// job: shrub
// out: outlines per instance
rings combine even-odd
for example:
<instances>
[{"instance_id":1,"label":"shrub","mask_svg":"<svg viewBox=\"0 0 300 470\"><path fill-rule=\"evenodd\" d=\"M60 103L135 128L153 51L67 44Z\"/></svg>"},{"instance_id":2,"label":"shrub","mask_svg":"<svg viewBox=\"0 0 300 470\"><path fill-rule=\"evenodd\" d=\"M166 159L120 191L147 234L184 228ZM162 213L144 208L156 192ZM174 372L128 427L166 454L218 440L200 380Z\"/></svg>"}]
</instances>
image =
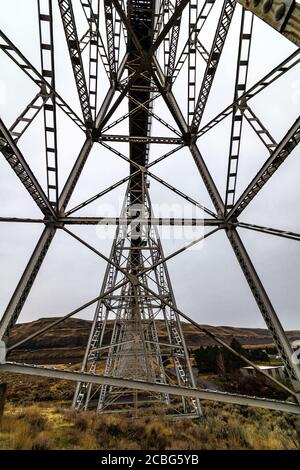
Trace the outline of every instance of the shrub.
<instances>
[{"instance_id":1,"label":"shrub","mask_svg":"<svg viewBox=\"0 0 300 470\"><path fill-rule=\"evenodd\" d=\"M170 432L168 428L165 423L155 421L145 426L145 440L146 448L149 449L160 450L164 450L169 444L169 440Z\"/></svg>"},{"instance_id":2,"label":"shrub","mask_svg":"<svg viewBox=\"0 0 300 470\"><path fill-rule=\"evenodd\" d=\"M29 413L25 415L25 421L30 425L31 431L34 434L44 431L46 429L46 425L47 421L45 417L40 414L30 413Z\"/></svg>"},{"instance_id":3,"label":"shrub","mask_svg":"<svg viewBox=\"0 0 300 470\"><path fill-rule=\"evenodd\" d=\"M79 412L74 420L74 427L80 431L83 432L87 430L88 428L88 418L84 415L80 413Z\"/></svg>"},{"instance_id":4,"label":"shrub","mask_svg":"<svg viewBox=\"0 0 300 470\"><path fill-rule=\"evenodd\" d=\"M53 444L51 438L51 437L48 433L42 432L41 432L32 440L32 444L31 449L34 450L50 450L53 448Z\"/></svg>"},{"instance_id":5,"label":"shrub","mask_svg":"<svg viewBox=\"0 0 300 470\"><path fill-rule=\"evenodd\" d=\"M12 450L28 450L31 448L31 444L30 429L26 422L20 422L22 423L17 423L17 425L14 431L10 434L8 443L9 447L8 448Z\"/></svg>"}]
</instances>

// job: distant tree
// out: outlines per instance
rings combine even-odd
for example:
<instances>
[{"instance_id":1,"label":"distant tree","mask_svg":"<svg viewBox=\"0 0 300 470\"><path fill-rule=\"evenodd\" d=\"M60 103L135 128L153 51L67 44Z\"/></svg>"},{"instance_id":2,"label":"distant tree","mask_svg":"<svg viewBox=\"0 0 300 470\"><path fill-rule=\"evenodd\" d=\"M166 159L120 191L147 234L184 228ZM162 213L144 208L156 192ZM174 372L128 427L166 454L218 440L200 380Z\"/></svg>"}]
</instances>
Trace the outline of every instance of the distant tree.
<instances>
[{"instance_id":1,"label":"distant tree","mask_svg":"<svg viewBox=\"0 0 300 470\"><path fill-rule=\"evenodd\" d=\"M230 371L231 370L239 369L241 367L245 365L244 361L235 355L227 349L224 348L224 361L226 370ZM247 355L246 351L242 346L240 342L235 338L233 338L230 343L231 348L235 350L237 352L245 356Z\"/></svg>"},{"instance_id":2,"label":"distant tree","mask_svg":"<svg viewBox=\"0 0 300 470\"><path fill-rule=\"evenodd\" d=\"M278 355L278 351L276 347L269 347L265 348L265 349L267 353L267 354L272 355Z\"/></svg>"},{"instance_id":3,"label":"distant tree","mask_svg":"<svg viewBox=\"0 0 300 470\"><path fill-rule=\"evenodd\" d=\"M206 347L201 347L194 351L195 361L197 368L200 373L204 373L211 372L224 374L228 371L236 370L245 365L243 360L236 356L225 347L211 346ZM240 342L235 338L233 338L230 344L231 348L243 355L247 357L247 350L243 348Z\"/></svg>"},{"instance_id":4,"label":"distant tree","mask_svg":"<svg viewBox=\"0 0 300 470\"><path fill-rule=\"evenodd\" d=\"M206 357L205 350L203 347L199 347L201 348L195 349L194 354L196 366L198 370L199 374L201 372L205 372L205 361Z\"/></svg>"},{"instance_id":5,"label":"distant tree","mask_svg":"<svg viewBox=\"0 0 300 470\"><path fill-rule=\"evenodd\" d=\"M214 347L212 346L208 346L206 347L199 347L201 348L195 350L194 353L197 370L201 373L214 372L216 369L216 352Z\"/></svg>"},{"instance_id":6,"label":"distant tree","mask_svg":"<svg viewBox=\"0 0 300 470\"><path fill-rule=\"evenodd\" d=\"M248 349L247 352L247 356L251 361L258 362L269 362L269 357L266 351L267 350L259 349L261 348L257 348L253 349Z\"/></svg>"}]
</instances>

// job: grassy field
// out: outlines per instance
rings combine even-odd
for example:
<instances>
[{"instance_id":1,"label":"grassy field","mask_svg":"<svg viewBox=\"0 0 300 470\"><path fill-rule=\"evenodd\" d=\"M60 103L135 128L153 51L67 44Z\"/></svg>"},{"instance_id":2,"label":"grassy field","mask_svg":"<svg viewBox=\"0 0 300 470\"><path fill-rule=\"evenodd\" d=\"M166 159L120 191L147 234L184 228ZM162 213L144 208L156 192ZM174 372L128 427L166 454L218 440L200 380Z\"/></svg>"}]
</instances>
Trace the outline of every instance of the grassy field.
<instances>
[{"instance_id":1,"label":"grassy field","mask_svg":"<svg viewBox=\"0 0 300 470\"><path fill-rule=\"evenodd\" d=\"M10 402L6 404L5 413L0 426L0 450L7 450L12 449L19 450L23 449L42 450L50 449L123 450L135 449L148 450L159 450L232 449L298 449L300 441L300 421L296 416L263 410L257 410L236 406L204 403L205 418L202 422L184 419L176 420L169 420L163 417L148 417L135 419L117 415L98 416L94 411L82 412L76 412L58 405L43 402L30 406L21 406Z\"/></svg>"},{"instance_id":2,"label":"grassy field","mask_svg":"<svg viewBox=\"0 0 300 470\"><path fill-rule=\"evenodd\" d=\"M78 412L72 411L70 407L75 385L69 382L52 380L44 378L1 373L0 382L7 382L7 399L4 416L0 428L0 450L17 449L48 449L127 450L131 449L152 450L244 449L260 449L267 450L300 449L300 417L273 411L207 402L203 402L205 419L201 421L187 419L171 420L163 416L156 417L130 418L123 415L97 415L94 411ZM219 384L222 390L259 396L266 396L283 400L288 397L276 389L266 388L264 381L238 378L233 375L222 379L210 374L202 374L200 379Z\"/></svg>"}]
</instances>

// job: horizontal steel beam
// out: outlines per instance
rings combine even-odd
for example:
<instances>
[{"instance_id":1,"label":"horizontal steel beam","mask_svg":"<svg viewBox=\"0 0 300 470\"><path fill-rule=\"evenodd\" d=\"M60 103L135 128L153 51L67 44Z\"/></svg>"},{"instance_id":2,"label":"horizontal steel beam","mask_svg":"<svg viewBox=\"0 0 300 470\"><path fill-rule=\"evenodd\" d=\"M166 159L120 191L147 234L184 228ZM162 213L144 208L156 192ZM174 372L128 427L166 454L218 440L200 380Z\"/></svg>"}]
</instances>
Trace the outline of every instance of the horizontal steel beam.
<instances>
[{"instance_id":1,"label":"horizontal steel beam","mask_svg":"<svg viewBox=\"0 0 300 470\"><path fill-rule=\"evenodd\" d=\"M119 217L66 217L57 219L57 223L76 225L125 225L134 222L135 224L139 223L143 225L168 226L201 226L205 225L210 226L217 226L223 224L223 220L214 219L192 218L154 218L124 217L125 218Z\"/></svg>"},{"instance_id":2,"label":"horizontal steel beam","mask_svg":"<svg viewBox=\"0 0 300 470\"><path fill-rule=\"evenodd\" d=\"M256 397L252 397L245 395L233 394L203 389L204 390L177 386L173 386L162 384L104 376L53 368L8 362L0 365L0 372L5 372L38 376L54 379L68 380L78 382L92 383L100 385L105 385L157 393L168 394L172 395L198 398L203 400L216 401L223 403L228 403L261 408L271 409L289 413L300 414L300 406L291 402L284 402Z\"/></svg>"},{"instance_id":3,"label":"horizontal steel beam","mask_svg":"<svg viewBox=\"0 0 300 470\"><path fill-rule=\"evenodd\" d=\"M47 225L52 223L56 224L59 229L59 224L74 225L122 225L129 224L132 222L144 225L161 226L216 226L223 225L224 221L220 219L194 218L134 218L126 217L124 218L118 217L61 217L56 219L55 222L45 219L20 218L14 217L0 217L0 222L17 223L39 223ZM238 224L242 227L248 224ZM248 226L244 228L253 228Z\"/></svg>"},{"instance_id":4,"label":"horizontal steel beam","mask_svg":"<svg viewBox=\"0 0 300 470\"><path fill-rule=\"evenodd\" d=\"M183 139L179 138L168 137L150 136L144 136L122 135L107 135L103 134L97 139L99 142L106 141L119 142L142 143L149 143L166 144L170 144L179 145L183 143Z\"/></svg>"},{"instance_id":5,"label":"horizontal steel beam","mask_svg":"<svg viewBox=\"0 0 300 470\"><path fill-rule=\"evenodd\" d=\"M47 223L47 219L37 219L27 218L9 217L0 217L0 222L6 222L13 223L11 222L20 223Z\"/></svg>"}]
</instances>

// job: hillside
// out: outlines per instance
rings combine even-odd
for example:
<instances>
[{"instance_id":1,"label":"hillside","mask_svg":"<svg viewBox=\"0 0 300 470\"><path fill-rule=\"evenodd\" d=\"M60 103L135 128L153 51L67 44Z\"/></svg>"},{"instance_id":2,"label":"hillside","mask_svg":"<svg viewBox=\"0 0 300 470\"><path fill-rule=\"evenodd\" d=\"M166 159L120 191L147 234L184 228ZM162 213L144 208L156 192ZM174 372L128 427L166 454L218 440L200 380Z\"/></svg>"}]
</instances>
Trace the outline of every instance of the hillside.
<instances>
[{"instance_id":1,"label":"hillside","mask_svg":"<svg viewBox=\"0 0 300 470\"><path fill-rule=\"evenodd\" d=\"M26 343L21 349L17 349L9 356L9 360L40 363L74 363L79 362L82 358L87 341L91 325L91 321L80 319L70 318L59 325L54 329L47 332L43 335ZM224 326L213 327L208 325L203 325L209 330L225 341L229 343L233 337L246 347L272 346L272 340L270 334L267 329L251 328L244 328ZM44 318L32 322L16 325L12 332L9 343L10 345L20 340L54 321L54 318ZM196 348L205 345L213 344L212 340L203 333L197 330L193 325L183 322L182 325L188 348ZM163 321L158 320L157 325L158 333L162 342L166 340ZM300 339L300 330L287 332L290 340ZM112 321L108 322L107 333L104 338L104 345L109 339L109 333L112 327Z\"/></svg>"}]
</instances>

